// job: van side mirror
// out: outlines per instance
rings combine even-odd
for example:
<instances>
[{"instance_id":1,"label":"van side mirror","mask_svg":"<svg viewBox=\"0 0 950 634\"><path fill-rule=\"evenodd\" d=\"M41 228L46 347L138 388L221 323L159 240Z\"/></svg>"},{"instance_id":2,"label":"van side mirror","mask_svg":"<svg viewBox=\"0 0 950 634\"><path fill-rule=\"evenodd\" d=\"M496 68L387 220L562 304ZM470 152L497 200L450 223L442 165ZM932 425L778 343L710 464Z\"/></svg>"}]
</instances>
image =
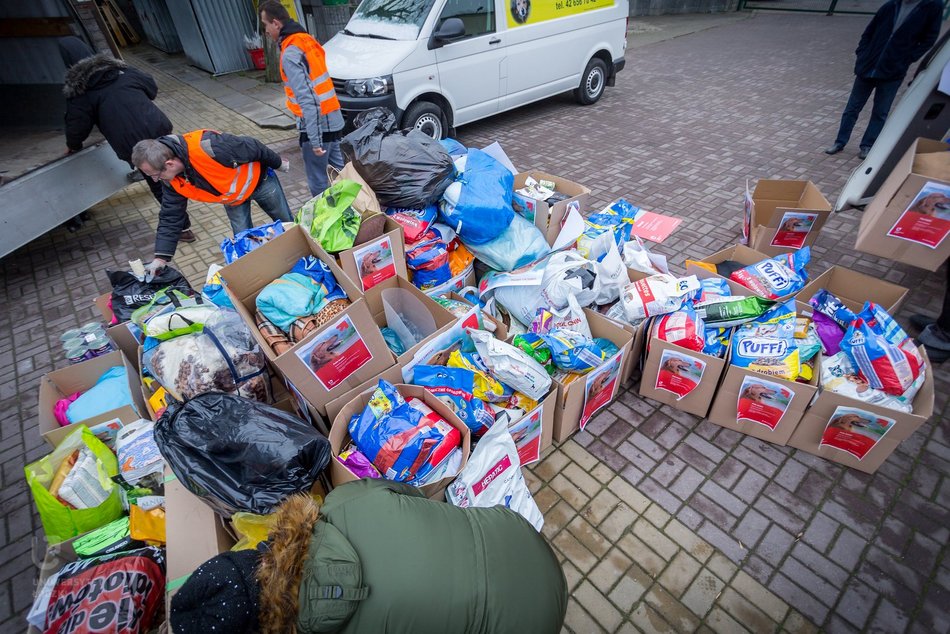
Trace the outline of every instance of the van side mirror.
<instances>
[{"instance_id":1,"label":"van side mirror","mask_svg":"<svg viewBox=\"0 0 950 634\"><path fill-rule=\"evenodd\" d=\"M445 20L435 32L431 35L428 45L428 49L430 50L442 47L445 43L460 39L465 36L465 28L464 24L460 18L454 17Z\"/></svg>"}]
</instances>

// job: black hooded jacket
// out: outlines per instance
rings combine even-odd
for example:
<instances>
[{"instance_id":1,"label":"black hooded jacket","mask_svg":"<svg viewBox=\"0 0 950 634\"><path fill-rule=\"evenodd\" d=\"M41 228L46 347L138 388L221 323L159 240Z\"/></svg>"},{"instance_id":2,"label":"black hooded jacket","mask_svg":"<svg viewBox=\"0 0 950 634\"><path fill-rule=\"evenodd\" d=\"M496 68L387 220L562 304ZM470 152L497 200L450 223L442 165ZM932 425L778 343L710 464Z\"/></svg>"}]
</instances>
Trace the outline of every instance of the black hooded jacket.
<instances>
[{"instance_id":1,"label":"black hooded jacket","mask_svg":"<svg viewBox=\"0 0 950 634\"><path fill-rule=\"evenodd\" d=\"M894 24L902 0L890 0L879 9L864 31L856 51L855 75L867 79L893 80L903 78L911 64L917 61L932 47L939 35L943 9L942 3L938 0L921 0L910 12L898 28L894 31Z\"/></svg>"},{"instance_id":2,"label":"black hooded jacket","mask_svg":"<svg viewBox=\"0 0 950 634\"><path fill-rule=\"evenodd\" d=\"M157 138L172 132L172 125L169 119L152 101L157 95L157 85L152 77L107 55L99 54L79 60L67 70L63 91L67 100L66 125L67 148L78 152L94 126L98 127L119 158L128 162L134 145L141 140Z\"/></svg>"},{"instance_id":3,"label":"black hooded jacket","mask_svg":"<svg viewBox=\"0 0 950 634\"><path fill-rule=\"evenodd\" d=\"M253 137L238 136L206 130L201 139L208 142L210 149L209 154L219 163L229 168L253 162L261 162L266 168L279 169L282 163L281 156ZM188 220L187 209L188 199L172 188L167 182L162 182L162 201L154 249L155 256L170 261L175 254L181 231L186 228ZM182 136L175 134L160 137L158 141L170 148L176 157L183 161L185 168L181 175L194 186L218 195L221 193L205 180L190 164L187 146Z\"/></svg>"}]
</instances>

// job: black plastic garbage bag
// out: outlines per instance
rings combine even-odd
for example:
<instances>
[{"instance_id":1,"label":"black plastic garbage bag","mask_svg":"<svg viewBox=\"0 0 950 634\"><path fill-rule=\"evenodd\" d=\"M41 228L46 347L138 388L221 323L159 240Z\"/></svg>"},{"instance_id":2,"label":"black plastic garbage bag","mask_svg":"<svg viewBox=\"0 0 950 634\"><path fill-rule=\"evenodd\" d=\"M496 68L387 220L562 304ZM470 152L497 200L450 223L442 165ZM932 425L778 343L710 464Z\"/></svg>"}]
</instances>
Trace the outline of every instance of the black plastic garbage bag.
<instances>
[{"instance_id":1,"label":"black plastic garbage bag","mask_svg":"<svg viewBox=\"0 0 950 634\"><path fill-rule=\"evenodd\" d=\"M189 295L195 294L187 279L176 269L166 266L148 282L139 279L129 271L106 271L112 286L112 311L119 323L128 321L135 310L149 303L157 292L165 288L169 288L179 290Z\"/></svg>"},{"instance_id":2,"label":"black plastic garbage bag","mask_svg":"<svg viewBox=\"0 0 950 634\"><path fill-rule=\"evenodd\" d=\"M308 423L282 410L235 395L209 392L182 403L172 402L155 425L154 436L161 453L179 480L220 514L228 517L238 511L266 514L272 512L288 495L309 490L318 476L328 465L331 455L330 442Z\"/></svg>"},{"instance_id":3,"label":"black plastic garbage bag","mask_svg":"<svg viewBox=\"0 0 950 634\"><path fill-rule=\"evenodd\" d=\"M422 209L437 202L453 179L454 165L451 157L439 142L418 130L395 131L395 117L390 110L378 107L361 112L355 119L356 129L344 137L341 142L342 152L372 188L381 204L390 207Z\"/></svg>"}]
</instances>

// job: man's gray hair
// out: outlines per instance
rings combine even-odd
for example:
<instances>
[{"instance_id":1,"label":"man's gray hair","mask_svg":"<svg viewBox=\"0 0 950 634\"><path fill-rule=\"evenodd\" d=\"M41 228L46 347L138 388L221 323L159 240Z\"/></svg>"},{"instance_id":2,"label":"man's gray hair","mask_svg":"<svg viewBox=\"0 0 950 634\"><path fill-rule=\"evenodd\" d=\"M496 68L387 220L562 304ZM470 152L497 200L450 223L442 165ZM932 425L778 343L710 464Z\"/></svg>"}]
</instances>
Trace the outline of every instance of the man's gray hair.
<instances>
[{"instance_id":1,"label":"man's gray hair","mask_svg":"<svg viewBox=\"0 0 950 634\"><path fill-rule=\"evenodd\" d=\"M174 154L170 148L157 140L151 139L139 141L133 148L131 158L132 164L137 168L145 162L154 169L159 170L163 169L165 162L173 158Z\"/></svg>"}]
</instances>

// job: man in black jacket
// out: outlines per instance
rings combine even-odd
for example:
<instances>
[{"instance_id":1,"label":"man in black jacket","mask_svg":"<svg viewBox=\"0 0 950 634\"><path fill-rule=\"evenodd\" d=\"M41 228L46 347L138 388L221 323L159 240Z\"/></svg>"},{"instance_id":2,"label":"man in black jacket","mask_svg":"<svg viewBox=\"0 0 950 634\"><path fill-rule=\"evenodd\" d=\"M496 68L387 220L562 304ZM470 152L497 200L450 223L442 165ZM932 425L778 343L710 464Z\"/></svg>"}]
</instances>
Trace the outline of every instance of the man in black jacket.
<instances>
[{"instance_id":1,"label":"man in black jacket","mask_svg":"<svg viewBox=\"0 0 950 634\"><path fill-rule=\"evenodd\" d=\"M874 97L870 121L861 141L858 155L863 161L884 125L892 103L910 65L922 57L935 42L939 34L943 8L940 0L889 0L878 10L865 30L856 49L855 78L849 100L842 115L839 130L834 144L825 150L825 154L835 154L842 151L849 139L857 118L873 91Z\"/></svg>"},{"instance_id":2,"label":"man in black jacket","mask_svg":"<svg viewBox=\"0 0 950 634\"><path fill-rule=\"evenodd\" d=\"M188 219L186 211L189 199L205 202L219 202L224 204L234 235L252 227L250 202L254 199L273 220L292 222L291 211L274 169L289 171L289 162L255 138L231 135L210 130L197 130L181 135L167 135L158 139L140 141L132 148L131 161L148 178L162 185L162 201L155 243L155 259L146 267L153 275L163 268L174 256L181 231Z\"/></svg>"},{"instance_id":3,"label":"man in black jacket","mask_svg":"<svg viewBox=\"0 0 950 634\"><path fill-rule=\"evenodd\" d=\"M96 125L118 157L131 164L132 148L138 141L157 138L172 132L172 125L169 119L153 102L157 94L157 84L151 76L107 55L94 53L83 41L74 36L60 38L58 42L62 58L67 67L63 91L67 101L65 128L68 153L78 152ZM160 183L146 179L153 196L162 204L162 188ZM195 238L190 228L190 221L186 221L179 240L193 243Z\"/></svg>"}]
</instances>

